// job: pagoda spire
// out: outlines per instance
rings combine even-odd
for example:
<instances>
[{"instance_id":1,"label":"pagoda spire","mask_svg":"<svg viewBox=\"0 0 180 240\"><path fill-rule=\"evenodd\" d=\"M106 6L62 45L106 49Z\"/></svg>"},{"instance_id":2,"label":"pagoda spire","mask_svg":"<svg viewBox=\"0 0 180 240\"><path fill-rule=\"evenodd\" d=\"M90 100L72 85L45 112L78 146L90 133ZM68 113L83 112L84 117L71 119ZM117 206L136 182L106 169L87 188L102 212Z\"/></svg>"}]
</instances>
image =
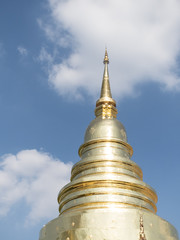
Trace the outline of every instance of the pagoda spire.
<instances>
[{"instance_id":1,"label":"pagoda spire","mask_svg":"<svg viewBox=\"0 0 180 240\"><path fill-rule=\"evenodd\" d=\"M117 112L116 106L116 102L112 97L110 85L108 68L109 60L107 51L107 47L105 50L104 62L103 60L104 66L104 70L102 84L100 98L97 100L96 105L95 113L96 117L102 116L100 117L104 118L102 119L109 118L107 119L116 118Z\"/></svg>"},{"instance_id":2,"label":"pagoda spire","mask_svg":"<svg viewBox=\"0 0 180 240\"><path fill-rule=\"evenodd\" d=\"M112 98L111 89L110 90L109 75L108 68L109 60L107 51L107 47L105 50L105 55L104 60L103 62L105 66L104 67L103 81L102 82L101 93L100 98L107 97Z\"/></svg>"},{"instance_id":3,"label":"pagoda spire","mask_svg":"<svg viewBox=\"0 0 180 240\"><path fill-rule=\"evenodd\" d=\"M80 159L72 168L70 182L61 189L58 195L59 211L59 217L55 218L42 228L39 240L97 240L104 239L108 240L125 239L132 240L136 239L141 240L180 240L174 227L167 222L156 215L157 207L156 209L157 195L154 189L143 181L143 174L141 168L131 159L133 152L132 147L128 144L126 131L122 123L116 117L117 112L116 103L111 94L109 81L108 66L109 61L107 51L105 49L104 68L101 93L96 105L95 113L96 118L92 120L88 126L84 136L84 141L79 150Z\"/></svg>"}]
</instances>

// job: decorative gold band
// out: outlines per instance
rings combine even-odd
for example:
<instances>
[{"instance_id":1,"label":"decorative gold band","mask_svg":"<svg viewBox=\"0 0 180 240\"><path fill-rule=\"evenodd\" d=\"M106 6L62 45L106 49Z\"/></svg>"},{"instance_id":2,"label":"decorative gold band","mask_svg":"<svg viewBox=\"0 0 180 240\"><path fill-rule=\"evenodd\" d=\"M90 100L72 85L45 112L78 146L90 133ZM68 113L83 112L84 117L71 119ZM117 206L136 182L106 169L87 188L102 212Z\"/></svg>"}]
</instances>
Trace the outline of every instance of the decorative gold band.
<instances>
[{"instance_id":1,"label":"decorative gold band","mask_svg":"<svg viewBox=\"0 0 180 240\"><path fill-rule=\"evenodd\" d=\"M133 149L129 144L122 141L118 139L113 139L109 138L111 139L97 139L86 142L80 146L79 151L78 151L80 158L82 155L83 149L88 146L94 144L104 142L110 142L117 143L125 147L128 151L131 156L133 155Z\"/></svg>"},{"instance_id":2,"label":"decorative gold band","mask_svg":"<svg viewBox=\"0 0 180 240\"><path fill-rule=\"evenodd\" d=\"M70 210L71 211L78 211L81 207L81 209L84 208L87 210L90 209L105 209L110 208L115 206L116 209L121 208L130 208L130 207L143 209L144 210L154 213L154 211L153 211L148 208L134 204L122 202L116 203L97 202L93 202L91 203L87 203L79 204L75 206L73 206L67 209L63 210L60 214L61 216L61 214L66 212ZM102 205L103 203L103 207Z\"/></svg>"},{"instance_id":3,"label":"decorative gold band","mask_svg":"<svg viewBox=\"0 0 180 240\"><path fill-rule=\"evenodd\" d=\"M140 168L137 165L133 164L123 161L112 160L108 159L108 160L95 161L81 162L76 163L72 169L71 180L78 174L83 171L91 169L95 169L100 167L104 167L108 166L109 167L113 166L117 168L125 169L133 172L138 175L141 180L142 178L142 172Z\"/></svg>"},{"instance_id":4,"label":"decorative gold band","mask_svg":"<svg viewBox=\"0 0 180 240\"><path fill-rule=\"evenodd\" d=\"M94 181L87 181L81 182L74 184L68 186L63 189L60 192L58 196L58 201L59 205L60 203L64 197L71 193L82 190L93 188L116 188L127 189L135 191L140 193L151 199L152 199L152 201L156 203L157 201L157 197L156 193L152 190L146 187L147 186L140 185L136 183L122 181L112 180L100 180L96 181L96 180Z\"/></svg>"},{"instance_id":5,"label":"decorative gold band","mask_svg":"<svg viewBox=\"0 0 180 240\"><path fill-rule=\"evenodd\" d=\"M155 213L157 210L155 203L151 201L147 198L140 196L138 196L134 194L122 193L120 194L116 192L110 192L112 193L106 192L99 192L97 193L89 193L79 194L81 195L71 197L64 201L61 200L61 203L59 207L59 212L61 212L61 210L65 204L66 205L69 202L74 200L78 200L80 198L93 196L98 195L98 196L103 195L112 195L110 196L115 195L129 197L137 199L145 202L152 206L152 207L154 210ZM100 205L100 203L102 204L103 203L108 204L108 203L112 204L112 202L108 201L103 201L105 202L98 202ZM117 202L120 204L124 204L126 203L127 205L127 202ZM94 202L87 202L87 204L91 204ZM118 203L114 201L113 204L117 204ZM136 206L139 206L137 203Z\"/></svg>"}]
</instances>

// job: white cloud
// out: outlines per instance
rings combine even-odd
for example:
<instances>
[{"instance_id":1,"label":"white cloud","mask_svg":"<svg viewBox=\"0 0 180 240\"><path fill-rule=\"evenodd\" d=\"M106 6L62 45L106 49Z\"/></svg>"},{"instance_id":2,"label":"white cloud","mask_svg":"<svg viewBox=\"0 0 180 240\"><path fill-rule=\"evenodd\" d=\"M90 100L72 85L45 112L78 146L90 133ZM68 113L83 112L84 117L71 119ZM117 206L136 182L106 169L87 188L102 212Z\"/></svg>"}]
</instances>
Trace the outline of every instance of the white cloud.
<instances>
[{"instance_id":1,"label":"white cloud","mask_svg":"<svg viewBox=\"0 0 180 240\"><path fill-rule=\"evenodd\" d=\"M127 95L135 95L135 86L148 81L156 82L168 90L180 90L180 78L177 74L177 58L180 51L180 2L176 0L125 0L115 0L111 1L105 0L66 0L48 0L51 13L51 23L42 25L47 35L57 45L63 47L69 47L69 54L63 61L52 64L49 74L49 80L61 95L70 95L76 98L82 98L82 89L91 95L96 95L99 89L102 76L103 68L101 64L105 46L107 44L110 58L110 74L113 96L120 98Z\"/></svg>"},{"instance_id":2,"label":"white cloud","mask_svg":"<svg viewBox=\"0 0 180 240\"><path fill-rule=\"evenodd\" d=\"M0 170L0 216L7 215L10 210L12 209L15 204L23 200L25 201L28 207L28 214L26 217L26 223L35 223L44 218L53 218L57 216L58 212L57 195L60 189L69 181L70 177L71 163L65 163L57 159L55 159L50 155L48 153L40 152L36 150L24 150L14 155L9 154L1 157Z\"/></svg>"},{"instance_id":3,"label":"white cloud","mask_svg":"<svg viewBox=\"0 0 180 240\"><path fill-rule=\"evenodd\" d=\"M47 53L49 52L45 49L47 48L42 47L40 53L38 57L38 60L41 62L48 62L46 63L51 64L53 61L53 55L52 57L50 53Z\"/></svg>"},{"instance_id":4,"label":"white cloud","mask_svg":"<svg viewBox=\"0 0 180 240\"><path fill-rule=\"evenodd\" d=\"M28 54L28 50L25 48L21 46L18 46L17 49L20 55L23 56L27 56Z\"/></svg>"}]
</instances>

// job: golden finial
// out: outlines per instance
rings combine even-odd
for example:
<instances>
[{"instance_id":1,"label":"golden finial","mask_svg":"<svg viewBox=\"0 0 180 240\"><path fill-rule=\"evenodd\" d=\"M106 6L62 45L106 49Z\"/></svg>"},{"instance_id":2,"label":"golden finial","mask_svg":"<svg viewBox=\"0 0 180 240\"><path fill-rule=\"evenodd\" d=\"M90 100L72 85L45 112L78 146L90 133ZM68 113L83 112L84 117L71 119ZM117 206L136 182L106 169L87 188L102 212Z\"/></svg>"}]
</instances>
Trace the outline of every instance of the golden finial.
<instances>
[{"instance_id":1,"label":"golden finial","mask_svg":"<svg viewBox=\"0 0 180 240\"><path fill-rule=\"evenodd\" d=\"M96 103L95 115L98 116L102 116L102 118L116 118L117 111L116 107L116 103L114 99L112 99L112 97L109 80L109 75L108 68L109 60L107 51L107 47L105 50L105 55L103 63L104 63L104 72L103 77L101 90L101 94L99 99Z\"/></svg>"},{"instance_id":2,"label":"golden finial","mask_svg":"<svg viewBox=\"0 0 180 240\"><path fill-rule=\"evenodd\" d=\"M102 81L101 96L100 95L101 99L103 97L107 97L112 98L110 86L109 79L108 67L109 61L107 50L107 47L105 50L105 54L104 61L103 61L105 65L104 67L103 82Z\"/></svg>"}]
</instances>

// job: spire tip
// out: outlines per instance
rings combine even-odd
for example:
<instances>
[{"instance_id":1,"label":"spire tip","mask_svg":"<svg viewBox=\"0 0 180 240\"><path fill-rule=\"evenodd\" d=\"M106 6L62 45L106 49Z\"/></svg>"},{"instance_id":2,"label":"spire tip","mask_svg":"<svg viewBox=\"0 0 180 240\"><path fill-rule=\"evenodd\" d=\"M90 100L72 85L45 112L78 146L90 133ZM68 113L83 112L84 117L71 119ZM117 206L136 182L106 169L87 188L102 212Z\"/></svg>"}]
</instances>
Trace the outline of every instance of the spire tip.
<instances>
[{"instance_id":1,"label":"spire tip","mask_svg":"<svg viewBox=\"0 0 180 240\"><path fill-rule=\"evenodd\" d=\"M107 50L107 46L105 49L105 55L103 63L105 64L105 63L109 64L109 60Z\"/></svg>"}]
</instances>

